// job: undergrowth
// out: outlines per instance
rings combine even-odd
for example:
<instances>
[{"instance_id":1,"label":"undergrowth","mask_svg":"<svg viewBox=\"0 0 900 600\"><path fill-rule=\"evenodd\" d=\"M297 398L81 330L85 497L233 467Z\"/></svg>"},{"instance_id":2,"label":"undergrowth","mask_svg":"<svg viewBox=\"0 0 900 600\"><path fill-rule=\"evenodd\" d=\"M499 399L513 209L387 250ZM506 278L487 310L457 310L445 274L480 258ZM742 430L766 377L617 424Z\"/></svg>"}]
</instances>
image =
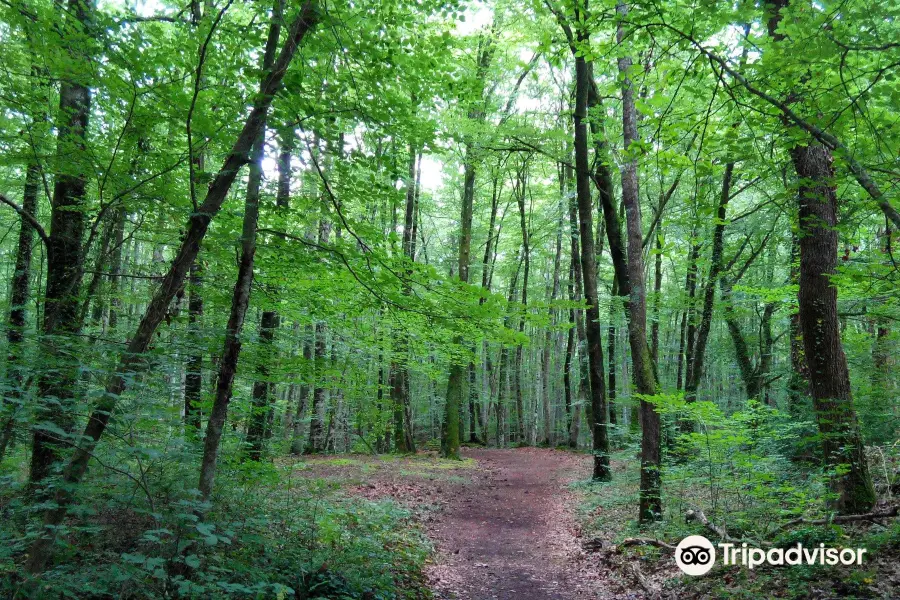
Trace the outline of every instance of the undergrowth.
<instances>
[{"instance_id":1,"label":"undergrowth","mask_svg":"<svg viewBox=\"0 0 900 600\"><path fill-rule=\"evenodd\" d=\"M662 477L664 514L656 523L640 524L636 520L639 495L639 440L619 432L617 449L611 457L615 473L613 483L577 482L574 486L582 496L579 516L584 536L614 545L629 537L653 538L674 545L690 534L704 535L715 544L721 540L705 526L687 518L688 511L701 509L710 521L725 528L729 535L755 545L768 542L779 548L795 545L865 548L869 551L861 566L762 566L751 571L746 567L717 565L704 577L687 577L674 565L673 552L648 545L629 546L621 551L626 560L637 561L650 580L680 598L889 598L900 582L900 524L896 521L834 525L799 525L782 529L782 525L795 518L820 519L829 516L826 473L803 461L815 445L813 424L794 420L771 408L752 402L742 411L727 416L711 403L694 403L689 409L696 426L690 434L677 433L675 414L684 415L684 405L666 398L658 401L665 423L665 453ZM892 465L896 460L896 446L871 449L871 469L884 506L894 500L890 496Z\"/></svg>"},{"instance_id":2,"label":"undergrowth","mask_svg":"<svg viewBox=\"0 0 900 600\"><path fill-rule=\"evenodd\" d=\"M351 600L423 599L429 597L421 570L431 550L425 537L410 522L410 513L390 501L371 501L346 495L335 482L298 476L291 466L233 462L222 469L213 506L202 503L181 485L183 474L175 470L155 475L152 488L156 493L142 497L139 489L125 497L123 482L105 478L84 489L71 525L60 534L54 566L35 585L20 574L22 552L37 533L33 527L34 517L13 499L22 497L19 480L7 475L0 498L0 597L93 598L151 599L164 598L283 598Z\"/></svg>"}]
</instances>

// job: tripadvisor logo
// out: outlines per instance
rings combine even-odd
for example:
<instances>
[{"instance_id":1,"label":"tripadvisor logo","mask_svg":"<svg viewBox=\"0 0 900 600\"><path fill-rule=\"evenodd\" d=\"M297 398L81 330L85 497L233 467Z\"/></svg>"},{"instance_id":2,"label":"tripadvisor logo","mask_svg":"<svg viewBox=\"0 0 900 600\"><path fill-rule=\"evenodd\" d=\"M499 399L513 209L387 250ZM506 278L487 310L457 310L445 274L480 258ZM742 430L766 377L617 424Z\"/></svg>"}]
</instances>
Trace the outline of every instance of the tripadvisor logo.
<instances>
[{"instance_id":1,"label":"tripadvisor logo","mask_svg":"<svg viewBox=\"0 0 900 600\"><path fill-rule=\"evenodd\" d=\"M741 564L751 569L764 564L775 565L823 565L834 566L838 564L847 565L860 565L867 550L863 548L826 548L824 544L811 548L805 547L799 543L795 546L787 548L773 548L766 550L743 543L739 546L733 543L718 543L718 547L722 552L722 564L726 566ZM676 547L675 562L684 573L696 576L703 575L711 570L716 560L716 549L707 538L697 535L685 537Z\"/></svg>"},{"instance_id":2,"label":"tripadvisor logo","mask_svg":"<svg viewBox=\"0 0 900 600\"><path fill-rule=\"evenodd\" d=\"M707 538L697 535L693 535L685 538L676 546L675 557L676 563L681 570L687 574L697 576L705 574L714 567L716 553L712 543Z\"/></svg>"}]
</instances>

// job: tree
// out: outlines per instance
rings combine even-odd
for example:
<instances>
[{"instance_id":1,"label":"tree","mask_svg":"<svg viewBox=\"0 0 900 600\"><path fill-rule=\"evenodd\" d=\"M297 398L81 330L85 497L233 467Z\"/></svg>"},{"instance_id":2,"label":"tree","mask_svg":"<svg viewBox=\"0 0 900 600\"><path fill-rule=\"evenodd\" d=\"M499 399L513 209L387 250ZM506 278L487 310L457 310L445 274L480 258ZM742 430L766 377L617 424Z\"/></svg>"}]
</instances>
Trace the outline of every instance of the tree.
<instances>
[{"instance_id":1,"label":"tree","mask_svg":"<svg viewBox=\"0 0 900 600\"><path fill-rule=\"evenodd\" d=\"M873 508L875 497L856 414L853 405L847 363L840 337L837 314L837 291L828 279L835 272L837 259L837 196L833 183L834 175L831 150L818 142L792 146L790 154L798 179L798 220L800 225L799 316L806 358L810 374L810 390L820 432L825 463L836 472L831 477L831 486L837 497L833 505L842 514L863 513ZM776 42L784 38L779 30L786 1L769 6L768 32Z\"/></svg>"},{"instance_id":2,"label":"tree","mask_svg":"<svg viewBox=\"0 0 900 600\"><path fill-rule=\"evenodd\" d=\"M58 488L54 495L54 506L48 509L43 517L44 535L36 539L29 548L25 569L31 574L42 573L50 558L56 527L64 518L73 499L74 487L80 482L86 471L92 451L102 436L119 397L125 389L131 374L141 367L141 355L146 351L156 329L165 316L170 303L183 283L194 260L212 219L218 213L241 166L249 157L253 144L263 130L268 110L300 42L316 22L316 6L308 1L290 24L284 44L272 68L263 78L257 98L236 141L218 173L211 183L200 209L191 215L179 250L157 292L149 304L127 349L120 358L118 367L107 383L104 393L95 406L82 435L82 444L67 463L63 472L63 480L67 485Z\"/></svg>"},{"instance_id":3,"label":"tree","mask_svg":"<svg viewBox=\"0 0 900 600\"><path fill-rule=\"evenodd\" d=\"M584 57L575 54L575 78L574 139L576 189L581 247L581 267L585 300L587 304L585 325L589 365L592 415L591 419L594 458L593 479L604 481L611 480L612 474L610 467L604 368L597 288L592 209L588 151L587 104L590 85L588 64ZM587 44L587 33L579 30L576 44Z\"/></svg>"}]
</instances>

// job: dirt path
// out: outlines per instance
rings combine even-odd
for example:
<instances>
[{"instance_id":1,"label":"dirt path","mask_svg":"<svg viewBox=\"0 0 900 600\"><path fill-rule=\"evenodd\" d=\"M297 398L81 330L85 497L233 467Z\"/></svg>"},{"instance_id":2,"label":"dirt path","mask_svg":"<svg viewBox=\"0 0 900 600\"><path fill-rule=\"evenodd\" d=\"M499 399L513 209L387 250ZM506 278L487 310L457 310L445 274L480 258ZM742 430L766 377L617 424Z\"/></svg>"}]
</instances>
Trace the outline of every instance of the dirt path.
<instances>
[{"instance_id":1,"label":"dirt path","mask_svg":"<svg viewBox=\"0 0 900 600\"><path fill-rule=\"evenodd\" d=\"M457 494L429 527L429 534L437 545L438 558L429 573L440 599L479 600L574 600L602 598L606 595L585 565L584 557L574 533L574 524L571 512L573 500L566 489L566 483L589 474L589 458L560 451L527 448L511 450L464 450L463 455L478 461L479 473L470 484L456 489Z\"/></svg>"}]
</instances>

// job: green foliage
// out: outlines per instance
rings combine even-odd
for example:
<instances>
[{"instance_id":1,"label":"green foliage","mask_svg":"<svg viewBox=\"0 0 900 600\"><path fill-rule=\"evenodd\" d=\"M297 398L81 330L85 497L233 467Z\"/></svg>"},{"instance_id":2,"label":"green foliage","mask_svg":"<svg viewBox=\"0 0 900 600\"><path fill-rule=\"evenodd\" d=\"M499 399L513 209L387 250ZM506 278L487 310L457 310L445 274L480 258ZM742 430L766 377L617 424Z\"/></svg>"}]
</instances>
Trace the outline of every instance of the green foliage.
<instances>
[{"instance_id":1,"label":"green foliage","mask_svg":"<svg viewBox=\"0 0 900 600\"><path fill-rule=\"evenodd\" d=\"M388 501L373 502L344 496L332 484L299 476L286 469L243 468L225 476L215 510L196 501L184 500L155 505L155 511L139 510L123 502L93 512L92 526L73 529L60 550L56 564L42 579L42 594L55 597L80 598L109 597L143 599L171 597L288 598L379 599L422 598L424 593L421 569L431 549L423 537L409 522L410 514ZM25 541L17 537L11 520L5 520L0 535L3 542L0 567L5 574L0 594L13 594L22 582L15 577L15 553Z\"/></svg>"}]
</instances>

